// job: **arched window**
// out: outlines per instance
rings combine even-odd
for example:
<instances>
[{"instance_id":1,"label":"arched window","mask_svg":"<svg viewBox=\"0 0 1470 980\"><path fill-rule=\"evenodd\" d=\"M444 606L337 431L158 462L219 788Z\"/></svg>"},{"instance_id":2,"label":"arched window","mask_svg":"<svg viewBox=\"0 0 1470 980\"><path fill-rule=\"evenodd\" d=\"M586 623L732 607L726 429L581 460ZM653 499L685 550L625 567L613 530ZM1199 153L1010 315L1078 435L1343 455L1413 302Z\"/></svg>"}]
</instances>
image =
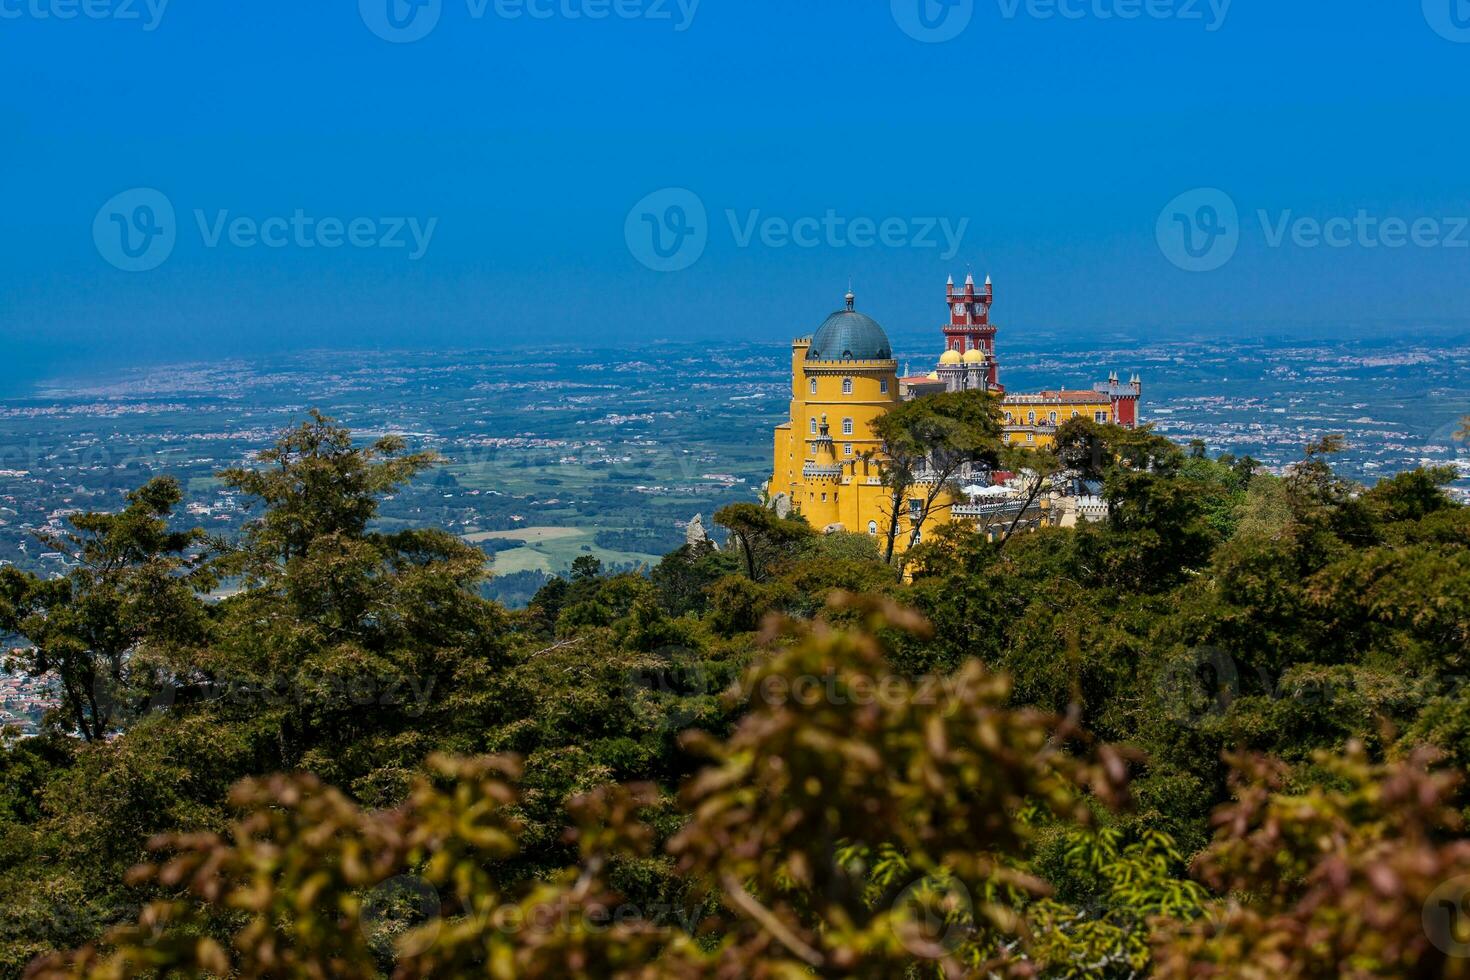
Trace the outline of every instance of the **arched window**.
<instances>
[{"instance_id":1,"label":"arched window","mask_svg":"<svg viewBox=\"0 0 1470 980\"><path fill-rule=\"evenodd\" d=\"M813 417L809 420L810 426L810 434L814 435L817 434L817 421L815 417Z\"/></svg>"},{"instance_id":2,"label":"arched window","mask_svg":"<svg viewBox=\"0 0 1470 980\"><path fill-rule=\"evenodd\" d=\"M844 378L842 382L842 391L844 395L849 395L853 393L853 382L851 378Z\"/></svg>"},{"instance_id":3,"label":"arched window","mask_svg":"<svg viewBox=\"0 0 1470 980\"><path fill-rule=\"evenodd\" d=\"M872 536L876 536L878 532L878 526L876 521L870 520L868 524L868 533Z\"/></svg>"},{"instance_id":4,"label":"arched window","mask_svg":"<svg viewBox=\"0 0 1470 980\"><path fill-rule=\"evenodd\" d=\"M1036 416L1034 411L1028 413L1028 424L1034 424L1036 420Z\"/></svg>"},{"instance_id":5,"label":"arched window","mask_svg":"<svg viewBox=\"0 0 1470 980\"><path fill-rule=\"evenodd\" d=\"M809 392L814 395L817 394L817 379L814 377L809 380Z\"/></svg>"},{"instance_id":6,"label":"arched window","mask_svg":"<svg viewBox=\"0 0 1470 980\"><path fill-rule=\"evenodd\" d=\"M854 424L852 418L844 418L842 424L842 431L844 435L852 435L854 431Z\"/></svg>"}]
</instances>

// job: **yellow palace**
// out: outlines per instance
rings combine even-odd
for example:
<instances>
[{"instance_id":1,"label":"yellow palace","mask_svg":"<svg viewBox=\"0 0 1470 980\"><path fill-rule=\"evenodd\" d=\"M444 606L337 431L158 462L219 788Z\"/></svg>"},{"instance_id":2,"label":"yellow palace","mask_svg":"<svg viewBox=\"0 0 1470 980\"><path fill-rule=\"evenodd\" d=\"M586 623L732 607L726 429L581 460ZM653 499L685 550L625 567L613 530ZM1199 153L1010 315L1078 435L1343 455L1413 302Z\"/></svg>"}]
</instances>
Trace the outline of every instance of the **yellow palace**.
<instances>
[{"instance_id":1,"label":"yellow palace","mask_svg":"<svg viewBox=\"0 0 1470 980\"><path fill-rule=\"evenodd\" d=\"M948 322L944 327L945 346L935 370L925 375L901 376L886 333L876 321L855 309L855 296L848 292L845 308L834 313L810 336L792 341L790 420L775 427L773 474L766 491L777 511L799 511L816 529L860 531L875 535L886 529L891 497L880 481L879 444L871 424L897 402L938 392L981 389L1001 395L1007 443L1041 447L1053 443L1056 427L1074 416L1131 426L1137 425L1141 383L1136 375L1125 384L1112 377L1087 389L1064 389L1026 394L1008 394L1000 383L990 311L994 290L989 278L979 290L970 276L962 288L947 283ZM945 505L935 517L940 523L951 519L951 508ZM993 474L999 483L1009 475Z\"/></svg>"}]
</instances>

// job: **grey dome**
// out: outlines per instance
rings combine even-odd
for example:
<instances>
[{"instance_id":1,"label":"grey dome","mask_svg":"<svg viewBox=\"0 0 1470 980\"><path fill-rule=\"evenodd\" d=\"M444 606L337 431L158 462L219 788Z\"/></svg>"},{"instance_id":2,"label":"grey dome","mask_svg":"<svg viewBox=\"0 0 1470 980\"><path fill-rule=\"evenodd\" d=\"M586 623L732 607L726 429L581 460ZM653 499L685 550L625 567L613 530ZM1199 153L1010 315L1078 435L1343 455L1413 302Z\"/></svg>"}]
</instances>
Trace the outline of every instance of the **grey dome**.
<instances>
[{"instance_id":1,"label":"grey dome","mask_svg":"<svg viewBox=\"0 0 1470 980\"><path fill-rule=\"evenodd\" d=\"M889 341L882 327L871 318L850 308L832 314L814 334L806 356L807 360L820 361L865 360L892 360L892 351Z\"/></svg>"}]
</instances>

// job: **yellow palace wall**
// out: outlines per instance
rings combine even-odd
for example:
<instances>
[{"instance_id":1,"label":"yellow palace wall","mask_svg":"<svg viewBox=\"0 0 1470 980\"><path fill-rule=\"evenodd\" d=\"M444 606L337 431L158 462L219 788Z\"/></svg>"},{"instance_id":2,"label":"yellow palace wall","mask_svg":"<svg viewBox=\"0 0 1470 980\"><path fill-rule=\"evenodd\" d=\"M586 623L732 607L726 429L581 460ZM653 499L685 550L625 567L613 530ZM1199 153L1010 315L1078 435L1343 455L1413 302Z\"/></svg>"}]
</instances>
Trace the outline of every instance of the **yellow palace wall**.
<instances>
[{"instance_id":1,"label":"yellow palace wall","mask_svg":"<svg viewBox=\"0 0 1470 980\"><path fill-rule=\"evenodd\" d=\"M1005 396L1002 403L1005 441L1008 445L1029 448L1051 447L1055 442L1056 427L1074 417L1081 417L1107 423L1112 421L1111 403L1107 401L1080 400L1066 397L1054 399L1031 395Z\"/></svg>"},{"instance_id":2,"label":"yellow palace wall","mask_svg":"<svg viewBox=\"0 0 1470 980\"><path fill-rule=\"evenodd\" d=\"M900 399L896 361L808 361L809 337L793 342L790 421L774 428L774 471L768 491L771 498L785 492L794 510L800 512L819 531L837 523L849 531L887 535L891 497L881 484L878 465L863 456L880 452L881 444L872 431L872 423ZM1087 391L1005 396L1005 438L1009 445L1036 447L1053 445L1056 425L1076 416L1112 421L1111 404ZM931 529L950 521L947 493L937 501L929 519ZM911 527L905 506L899 522L899 549L906 548ZM923 497L923 488L916 488L909 496Z\"/></svg>"},{"instance_id":3,"label":"yellow palace wall","mask_svg":"<svg viewBox=\"0 0 1470 980\"><path fill-rule=\"evenodd\" d=\"M879 480L879 468L862 457L878 451L881 444L872 431L872 423L899 400L896 360L808 361L809 337L793 342L790 422L775 428L774 471L769 493L787 493L793 507L817 530L839 523L849 531L867 531L870 520L885 530L886 496ZM825 422L827 438L820 436Z\"/></svg>"}]
</instances>

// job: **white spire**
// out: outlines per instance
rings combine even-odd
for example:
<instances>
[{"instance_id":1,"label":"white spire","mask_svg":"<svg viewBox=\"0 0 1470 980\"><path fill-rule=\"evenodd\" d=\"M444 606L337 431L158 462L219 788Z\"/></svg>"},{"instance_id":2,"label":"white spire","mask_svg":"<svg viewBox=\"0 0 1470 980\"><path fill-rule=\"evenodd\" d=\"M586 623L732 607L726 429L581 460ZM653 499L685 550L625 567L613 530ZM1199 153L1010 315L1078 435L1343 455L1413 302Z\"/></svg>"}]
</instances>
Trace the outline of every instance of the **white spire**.
<instances>
[{"instance_id":1,"label":"white spire","mask_svg":"<svg viewBox=\"0 0 1470 980\"><path fill-rule=\"evenodd\" d=\"M968 285L974 285L974 281L973 274L967 274L965 284Z\"/></svg>"},{"instance_id":2,"label":"white spire","mask_svg":"<svg viewBox=\"0 0 1470 980\"><path fill-rule=\"evenodd\" d=\"M948 276L947 285L954 286L954 280L952 274Z\"/></svg>"},{"instance_id":3,"label":"white spire","mask_svg":"<svg viewBox=\"0 0 1470 980\"><path fill-rule=\"evenodd\" d=\"M990 275L987 274L985 281L985 286L992 286L992 281Z\"/></svg>"}]
</instances>

